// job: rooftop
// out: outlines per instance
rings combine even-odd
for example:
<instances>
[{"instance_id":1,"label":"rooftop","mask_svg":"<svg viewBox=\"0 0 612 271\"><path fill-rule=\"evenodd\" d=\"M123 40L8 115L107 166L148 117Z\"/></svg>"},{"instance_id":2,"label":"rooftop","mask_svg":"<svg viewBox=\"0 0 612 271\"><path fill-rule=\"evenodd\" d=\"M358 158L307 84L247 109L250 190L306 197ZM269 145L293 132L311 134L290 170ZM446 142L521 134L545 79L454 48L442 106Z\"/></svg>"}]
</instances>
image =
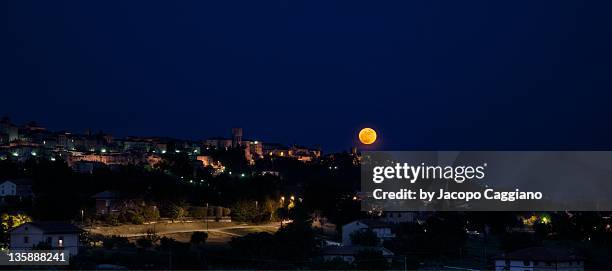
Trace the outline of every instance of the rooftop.
<instances>
[{"instance_id":1,"label":"rooftop","mask_svg":"<svg viewBox=\"0 0 612 271\"><path fill-rule=\"evenodd\" d=\"M11 230L11 231L18 228L30 226L37 228L48 234L51 233L79 233L83 231L82 229L70 223L65 222L43 221L37 222L30 222L23 224L20 226Z\"/></svg>"}]
</instances>

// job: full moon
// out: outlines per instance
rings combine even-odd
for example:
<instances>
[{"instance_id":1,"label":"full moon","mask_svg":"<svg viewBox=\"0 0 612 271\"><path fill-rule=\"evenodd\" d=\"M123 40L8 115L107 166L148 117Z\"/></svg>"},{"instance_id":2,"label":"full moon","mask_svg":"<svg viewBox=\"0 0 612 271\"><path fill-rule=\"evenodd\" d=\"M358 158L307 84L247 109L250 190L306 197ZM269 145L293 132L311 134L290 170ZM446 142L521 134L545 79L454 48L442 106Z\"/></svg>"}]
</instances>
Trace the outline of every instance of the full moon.
<instances>
[{"instance_id":1,"label":"full moon","mask_svg":"<svg viewBox=\"0 0 612 271\"><path fill-rule=\"evenodd\" d=\"M359 133L358 137L359 137L360 142L367 145L373 144L376 141L377 137L376 131L371 128L363 128Z\"/></svg>"}]
</instances>

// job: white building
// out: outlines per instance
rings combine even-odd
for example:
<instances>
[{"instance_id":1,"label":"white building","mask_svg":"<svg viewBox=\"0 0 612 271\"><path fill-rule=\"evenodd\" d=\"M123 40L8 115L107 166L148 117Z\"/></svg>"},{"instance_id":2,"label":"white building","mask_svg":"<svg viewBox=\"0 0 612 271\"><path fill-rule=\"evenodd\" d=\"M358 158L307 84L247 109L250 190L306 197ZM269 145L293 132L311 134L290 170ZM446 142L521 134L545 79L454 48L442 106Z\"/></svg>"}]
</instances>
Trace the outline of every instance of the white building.
<instances>
[{"instance_id":1,"label":"white building","mask_svg":"<svg viewBox=\"0 0 612 271\"><path fill-rule=\"evenodd\" d=\"M388 224L381 221L365 219L363 220L358 220L351 222L347 224L342 227L342 245L352 245L351 236L354 232L360 231L364 231L370 229L374 232L381 241L387 240L395 237L391 230L391 226Z\"/></svg>"},{"instance_id":2,"label":"white building","mask_svg":"<svg viewBox=\"0 0 612 271\"><path fill-rule=\"evenodd\" d=\"M509 271L526 271L549 270L580 271L584 271L584 259L569 252L564 250L554 250L542 247L532 247L501 255L495 259L495 270L500 271L506 270Z\"/></svg>"},{"instance_id":3,"label":"white building","mask_svg":"<svg viewBox=\"0 0 612 271\"><path fill-rule=\"evenodd\" d=\"M10 181L6 181L0 184L0 196L4 197L7 196L15 196L17 192L17 188L16 184Z\"/></svg>"},{"instance_id":4,"label":"white building","mask_svg":"<svg viewBox=\"0 0 612 271\"><path fill-rule=\"evenodd\" d=\"M10 244L9 248L12 250L31 250L37 246L49 247L53 250L66 250L70 256L78 254L79 244L79 234L83 231L78 227L70 223L58 222L28 222L10 230Z\"/></svg>"},{"instance_id":5,"label":"white building","mask_svg":"<svg viewBox=\"0 0 612 271\"><path fill-rule=\"evenodd\" d=\"M0 183L0 197L14 196L19 197L32 197L32 181L28 179L16 179L14 180L8 180Z\"/></svg>"}]
</instances>

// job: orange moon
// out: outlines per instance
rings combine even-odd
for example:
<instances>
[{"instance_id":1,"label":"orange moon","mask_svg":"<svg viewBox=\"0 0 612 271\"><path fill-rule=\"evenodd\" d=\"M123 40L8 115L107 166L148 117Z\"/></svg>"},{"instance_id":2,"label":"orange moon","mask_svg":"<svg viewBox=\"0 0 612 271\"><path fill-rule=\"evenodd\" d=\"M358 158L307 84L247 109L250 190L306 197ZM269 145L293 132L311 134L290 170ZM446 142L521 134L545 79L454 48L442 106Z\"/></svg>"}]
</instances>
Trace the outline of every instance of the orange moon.
<instances>
[{"instance_id":1,"label":"orange moon","mask_svg":"<svg viewBox=\"0 0 612 271\"><path fill-rule=\"evenodd\" d=\"M376 140L377 138L377 134L375 130L371 128L364 128L362 129L361 129L358 136L361 143L367 145L373 144Z\"/></svg>"}]
</instances>

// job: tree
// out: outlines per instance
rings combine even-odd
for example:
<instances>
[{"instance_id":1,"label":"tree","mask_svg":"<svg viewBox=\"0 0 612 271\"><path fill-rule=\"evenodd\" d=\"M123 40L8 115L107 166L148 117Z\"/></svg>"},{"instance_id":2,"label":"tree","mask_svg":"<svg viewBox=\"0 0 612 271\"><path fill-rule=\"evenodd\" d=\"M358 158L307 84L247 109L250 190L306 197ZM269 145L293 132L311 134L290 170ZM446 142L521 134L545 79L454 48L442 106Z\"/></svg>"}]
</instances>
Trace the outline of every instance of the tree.
<instances>
[{"instance_id":1,"label":"tree","mask_svg":"<svg viewBox=\"0 0 612 271\"><path fill-rule=\"evenodd\" d=\"M206 217L207 215L207 208L205 207L193 207L190 209L190 213L192 217L198 219L202 219Z\"/></svg>"},{"instance_id":2,"label":"tree","mask_svg":"<svg viewBox=\"0 0 612 271\"><path fill-rule=\"evenodd\" d=\"M310 258L315 250L317 243L315 235L310 226L310 222L308 214L299 203L294 210L292 218L293 222L288 224L280 229L273 235L265 232L259 233L252 233L242 237L233 238L230 243L233 253L243 259L258 258L286 261L303 261Z\"/></svg>"},{"instance_id":3,"label":"tree","mask_svg":"<svg viewBox=\"0 0 612 271\"><path fill-rule=\"evenodd\" d=\"M542 245L542 240L532 233L522 232L514 232L510 233L507 233L501 236L501 246L505 251L509 252L529 247L540 246Z\"/></svg>"},{"instance_id":4,"label":"tree","mask_svg":"<svg viewBox=\"0 0 612 271\"><path fill-rule=\"evenodd\" d=\"M141 248L145 249L149 249L149 248L153 247L153 243L152 240L148 239L144 237L142 237L136 240L136 244Z\"/></svg>"},{"instance_id":5,"label":"tree","mask_svg":"<svg viewBox=\"0 0 612 271\"><path fill-rule=\"evenodd\" d=\"M396 237L391 240L386 241L384 245L385 247L390 249L394 252L398 254L411 255L420 254L424 254L429 251L428 239L427 234L424 229L421 225L415 222L399 223L394 232Z\"/></svg>"},{"instance_id":6,"label":"tree","mask_svg":"<svg viewBox=\"0 0 612 271\"><path fill-rule=\"evenodd\" d=\"M103 247L106 249L110 249L127 247L131 244L127 238L118 236L112 236L110 237L105 237L102 241Z\"/></svg>"},{"instance_id":7,"label":"tree","mask_svg":"<svg viewBox=\"0 0 612 271\"><path fill-rule=\"evenodd\" d=\"M138 239L137 238L136 244L140 247L146 249L151 248L156 242L160 240L160 238L157 234L154 229L149 229L146 231L146 235Z\"/></svg>"},{"instance_id":8,"label":"tree","mask_svg":"<svg viewBox=\"0 0 612 271\"><path fill-rule=\"evenodd\" d=\"M5 213L1 215L0 220L1 225L0 242L5 243L9 242L8 241L8 231L25 223L30 222L32 221L31 217L28 216L24 214L17 214L11 215Z\"/></svg>"},{"instance_id":9,"label":"tree","mask_svg":"<svg viewBox=\"0 0 612 271\"><path fill-rule=\"evenodd\" d=\"M208 237L208 232L198 231L192 233L190 240L191 245L196 247L200 247L200 248L204 246Z\"/></svg>"},{"instance_id":10,"label":"tree","mask_svg":"<svg viewBox=\"0 0 612 271\"><path fill-rule=\"evenodd\" d=\"M176 220L184 218L187 214L187 212L185 208L176 204L171 204L168 206L167 215L167 216L173 220Z\"/></svg>"},{"instance_id":11,"label":"tree","mask_svg":"<svg viewBox=\"0 0 612 271\"><path fill-rule=\"evenodd\" d=\"M259 211L254 201L250 201L242 200L244 201L239 201L235 203L232 207L232 219L237 221L250 222L254 222L259 214Z\"/></svg>"},{"instance_id":12,"label":"tree","mask_svg":"<svg viewBox=\"0 0 612 271\"><path fill-rule=\"evenodd\" d=\"M160 218L160 214L158 209L154 206L146 205L148 206L144 206L142 210L142 215L145 221L156 221Z\"/></svg>"}]
</instances>

